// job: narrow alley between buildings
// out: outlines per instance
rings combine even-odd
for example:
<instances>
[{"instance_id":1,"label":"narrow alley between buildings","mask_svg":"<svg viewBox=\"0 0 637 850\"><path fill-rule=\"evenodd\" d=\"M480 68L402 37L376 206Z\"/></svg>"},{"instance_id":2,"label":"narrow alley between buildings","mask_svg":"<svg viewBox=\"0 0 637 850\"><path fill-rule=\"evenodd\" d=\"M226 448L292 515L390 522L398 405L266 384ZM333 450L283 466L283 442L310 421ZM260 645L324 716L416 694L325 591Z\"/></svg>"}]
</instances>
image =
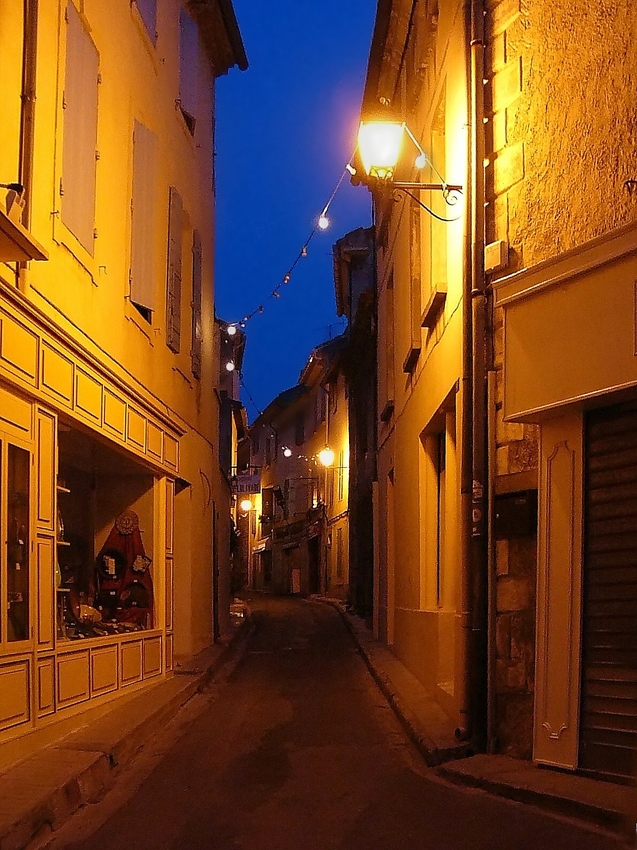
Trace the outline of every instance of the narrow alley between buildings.
<instances>
[{"instance_id":1,"label":"narrow alley between buildings","mask_svg":"<svg viewBox=\"0 0 637 850\"><path fill-rule=\"evenodd\" d=\"M369 673L337 611L329 605L313 601L255 595L250 601L256 630L242 660L226 681L217 682L182 711L182 721L150 742L103 800L82 810L46 845L53 850L124 850L205 850L328 850L428 848L474 850L538 848L608 850L618 845L610 835L531 807L448 785L422 762Z\"/></svg>"}]
</instances>

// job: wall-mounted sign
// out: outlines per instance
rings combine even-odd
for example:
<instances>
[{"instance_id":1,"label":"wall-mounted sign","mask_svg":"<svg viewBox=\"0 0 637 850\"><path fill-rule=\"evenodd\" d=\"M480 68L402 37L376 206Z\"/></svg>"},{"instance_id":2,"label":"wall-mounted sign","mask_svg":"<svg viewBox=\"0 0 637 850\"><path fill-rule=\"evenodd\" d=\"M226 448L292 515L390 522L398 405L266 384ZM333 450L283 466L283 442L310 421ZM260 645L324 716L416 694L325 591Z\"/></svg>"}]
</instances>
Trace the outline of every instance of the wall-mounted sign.
<instances>
[{"instance_id":1,"label":"wall-mounted sign","mask_svg":"<svg viewBox=\"0 0 637 850\"><path fill-rule=\"evenodd\" d=\"M257 473L244 473L233 476L231 480L232 488L232 493L236 495L242 495L257 494L261 493L260 475L257 471Z\"/></svg>"}]
</instances>

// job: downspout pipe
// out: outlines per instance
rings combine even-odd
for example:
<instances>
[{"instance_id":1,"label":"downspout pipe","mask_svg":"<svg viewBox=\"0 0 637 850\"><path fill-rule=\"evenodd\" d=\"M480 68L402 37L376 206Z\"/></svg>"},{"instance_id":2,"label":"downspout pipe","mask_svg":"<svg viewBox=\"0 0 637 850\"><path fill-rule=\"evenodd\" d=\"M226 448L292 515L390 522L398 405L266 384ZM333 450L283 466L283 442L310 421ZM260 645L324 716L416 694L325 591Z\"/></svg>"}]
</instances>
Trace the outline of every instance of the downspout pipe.
<instances>
[{"instance_id":1,"label":"downspout pipe","mask_svg":"<svg viewBox=\"0 0 637 850\"><path fill-rule=\"evenodd\" d=\"M19 166L19 181L24 187L24 204L22 224L31 231L32 217L33 173L34 161L34 139L36 88L36 70L38 19L38 0L23 0L23 40L20 127ZM26 262L19 265L19 287L24 292L25 281Z\"/></svg>"},{"instance_id":2,"label":"downspout pipe","mask_svg":"<svg viewBox=\"0 0 637 850\"><path fill-rule=\"evenodd\" d=\"M484 750L486 745L487 667L487 617L486 474L487 470L486 403L487 321L484 268L484 83L484 13L482 0L467 0L465 11L467 58L467 103L470 135L468 149L466 201L467 221L465 229L465 280L463 317L461 447L461 551L462 557L461 610L464 662L459 703L466 722L456 733L459 738L471 741L476 750Z\"/></svg>"},{"instance_id":3,"label":"downspout pipe","mask_svg":"<svg viewBox=\"0 0 637 850\"><path fill-rule=\"evenodd\" d=\"M487 742L488 668L488 588L487 499L488 460L487 369L489 354L486 284L484 269L485 225L485 182L484 171L485 149L484 122L484 0L472 0L470 28L471 148L472 195L471 258L472 362L472 498L471 539L472 601L471 622L472 660L470 698L469 704L472 721L472 738L477 749L484 750Z\"/></svg>"}]
</instances>

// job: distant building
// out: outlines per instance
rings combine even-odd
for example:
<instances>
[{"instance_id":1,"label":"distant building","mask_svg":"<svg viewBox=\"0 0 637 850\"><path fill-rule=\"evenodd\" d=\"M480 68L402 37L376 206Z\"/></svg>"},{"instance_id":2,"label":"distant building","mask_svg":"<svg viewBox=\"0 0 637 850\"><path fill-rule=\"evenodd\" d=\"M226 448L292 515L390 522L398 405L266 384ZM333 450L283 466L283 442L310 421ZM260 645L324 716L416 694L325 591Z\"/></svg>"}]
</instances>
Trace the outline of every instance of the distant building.
<instances>
[{"instance_id":1,"label":"distant building","mask_svg":"<svg viewBox=\"0 0 637 850\"><path fill-rule=\"evenodd\" d=\"M301 374L299 384L278 395L254 421L249 429L251 449L250 470L260 475L260 495L255 499L250 528L251 584L256 588L280 593L325 594L346 599L348 588L348 526L349 450L347 404L341 358L345 343L344 337L338 337L315 348ZM329 457L321 453L328 448L331 453ZM246 527L250 518L246 516L243 522Z\"/></svg>"},{"instance_id":2,"label":"distant building","mask_svg":"<svg viewBox=\"0 0 637 850\"><path fill-rule=\"evenodd\" d=\"M377 327L375 242L373 228L360 228L337 240L333 248L336 303L337 313L348 318L347 343L341 359L347 388L350 471L349 490L349 601L353 611L366 618L372 618L374 591L374 541L375 530L374 513L378 511L376 457L377 411Z\"/></svg>"},{"instance_id":3,"label":"distant building","mask_svg":"<svg viewBox=\"0 0 637 850\"><path fill-rule=\"evenodd\" d=\"M72 724L86 711L171 673L176 658L194 654L213 640L213 614L223 632L230 617L214 576L229 569L230 497L219 456L219 356L214 330L213 239L213 128L215 79L246 60L231 1L190 2L139 0L124 4L62 2L49 4L26 0L3 5L0 14L2 127L0 145L0 181L21 186L0 190L0 451L2 541L8 541L0 572L0 760L3 766Z\"/></svg>"}]
</instances>

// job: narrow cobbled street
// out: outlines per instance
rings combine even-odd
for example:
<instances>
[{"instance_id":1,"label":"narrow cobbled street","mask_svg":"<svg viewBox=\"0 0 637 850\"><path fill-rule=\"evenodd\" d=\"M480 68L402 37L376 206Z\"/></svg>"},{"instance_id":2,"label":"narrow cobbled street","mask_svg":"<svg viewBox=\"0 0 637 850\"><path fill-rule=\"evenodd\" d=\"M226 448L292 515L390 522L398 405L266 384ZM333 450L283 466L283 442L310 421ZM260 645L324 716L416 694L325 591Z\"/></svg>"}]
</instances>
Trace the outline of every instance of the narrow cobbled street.
<instances>
[{"instance_id":1,"label":"narrow cobbled street","mask_svg":"<svg viewBox=\"0 0 637 850\"><path fill-rule=\"evenodd\" d=\"M567 848L606 850L618 846L611 836L524 805L448 785L422 763L371 677L336 609L318 602L256 596L251 602L256 630L243 659L228 679L203 695L204 705L182 728L169 745L151 744L138 760L148 762L147 776L123 773L117 788L98 804L86 808L59 832L51 847L78 850L329 850L405 850L410 847L464 850Z\"/></svg>"}]
</instances>

